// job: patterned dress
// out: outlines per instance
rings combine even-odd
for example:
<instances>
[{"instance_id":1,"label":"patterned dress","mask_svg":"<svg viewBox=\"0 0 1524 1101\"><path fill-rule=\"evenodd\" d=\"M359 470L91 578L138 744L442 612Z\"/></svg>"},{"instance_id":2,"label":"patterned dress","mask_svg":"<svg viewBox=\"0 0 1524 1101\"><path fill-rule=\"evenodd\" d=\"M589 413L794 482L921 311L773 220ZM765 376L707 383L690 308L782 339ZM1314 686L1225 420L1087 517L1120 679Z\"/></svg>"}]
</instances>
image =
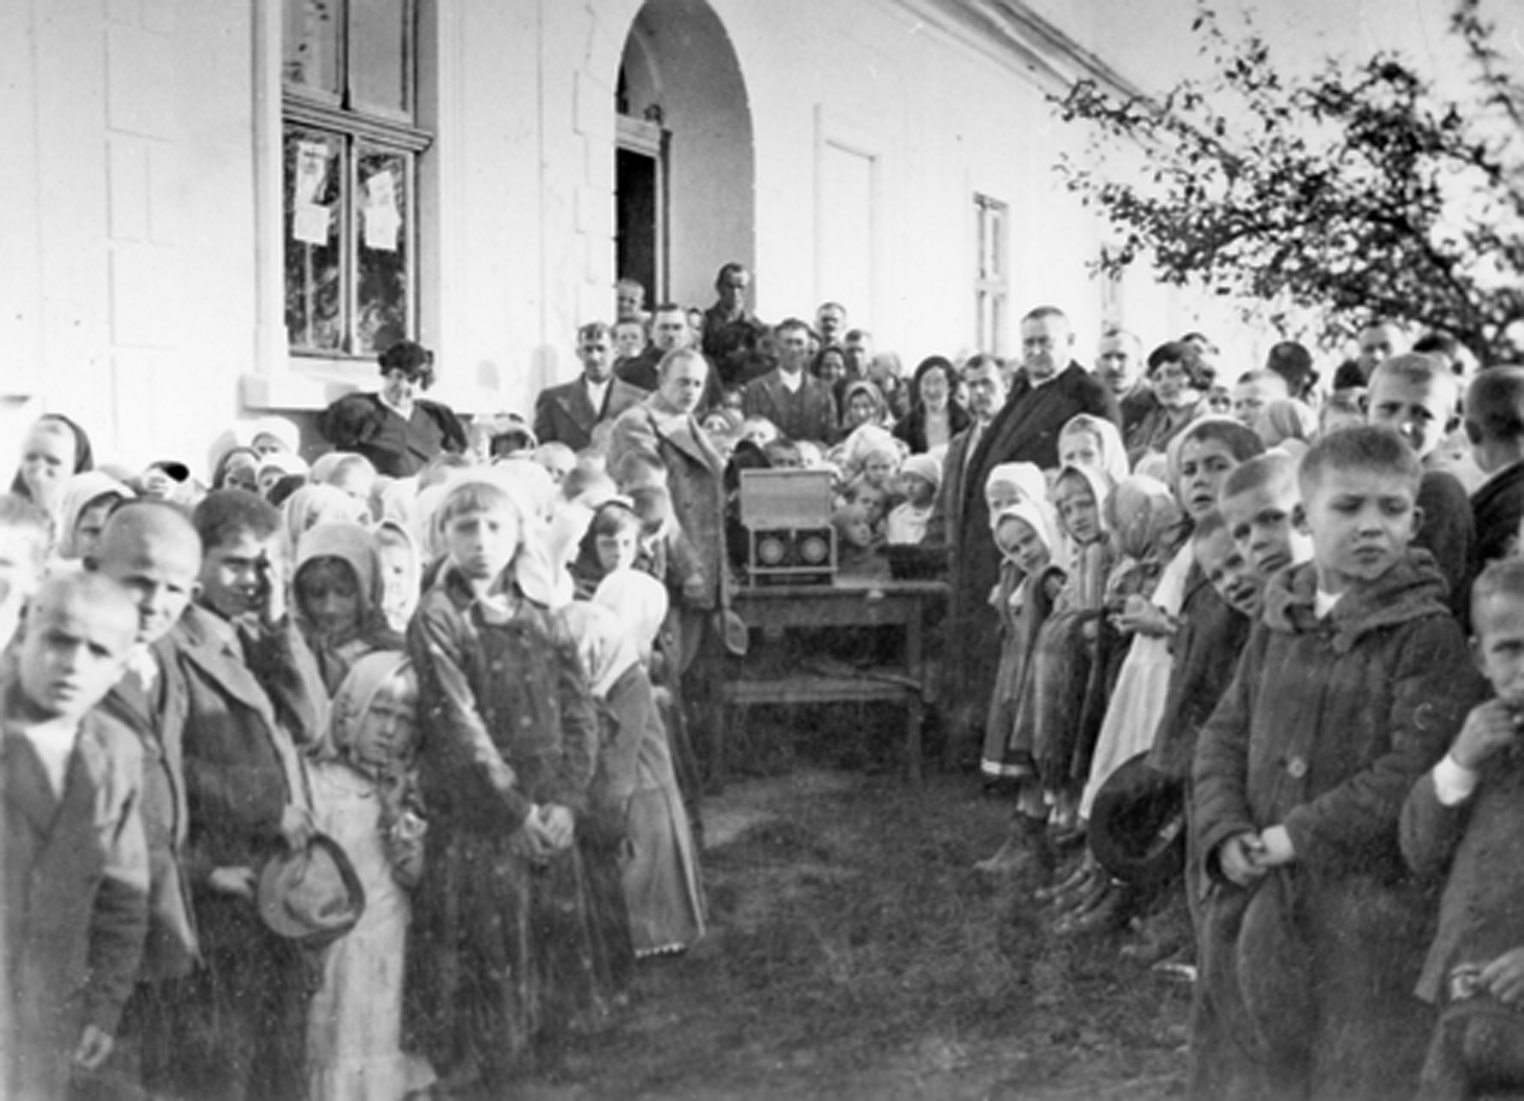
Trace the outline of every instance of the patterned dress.
<instances>
[{"instance_id":1,"label":"patterned dress","mask_svg":"<svg viewBox=\"0 0 1524 1101\"><path fill-rule=\"evenodd\" d=\"M598 719L573 641L560 618L524 597L505 577L500 583L506 613L476 599L464 577L448 565L422 601L409 629L409 648L419 677L419 779L431 826L408 952L406 1023L409 1036L442 1075L477 1074L487 1086L511 1081L529 1070L534 1040L573 1027L588 1027L605 1017L610 987L607 953L589 902L587 877L577 845L545 857L532 852L523 826L532 808L557 803L579 816L585 811L598 745Z\"/></svg>"}]
</instances>

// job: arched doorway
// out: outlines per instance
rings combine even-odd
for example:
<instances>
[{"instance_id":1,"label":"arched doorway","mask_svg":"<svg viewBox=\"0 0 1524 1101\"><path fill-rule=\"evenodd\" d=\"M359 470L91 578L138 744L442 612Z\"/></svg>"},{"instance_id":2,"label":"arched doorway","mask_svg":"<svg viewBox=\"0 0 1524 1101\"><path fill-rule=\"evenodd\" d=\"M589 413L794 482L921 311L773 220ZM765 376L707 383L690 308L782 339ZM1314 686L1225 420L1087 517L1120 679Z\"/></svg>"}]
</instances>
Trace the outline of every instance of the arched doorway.
<instances>
[{"instance_id":1,"label":"arched doorway","mask_svg":"<svg viewBox=\"0 0 1524 1101\"><path fill-rule=\"evenodd\" d=\"M648 288L648 301L672 300L691 305L705 305L711 300L714 271L725 261L754 262L755 172L750 108L735 51L722 23L704 0L649 0L640 8L626 40L617 81L616 244L617 275L640 279Z\"/></svg>"}]
</instances>

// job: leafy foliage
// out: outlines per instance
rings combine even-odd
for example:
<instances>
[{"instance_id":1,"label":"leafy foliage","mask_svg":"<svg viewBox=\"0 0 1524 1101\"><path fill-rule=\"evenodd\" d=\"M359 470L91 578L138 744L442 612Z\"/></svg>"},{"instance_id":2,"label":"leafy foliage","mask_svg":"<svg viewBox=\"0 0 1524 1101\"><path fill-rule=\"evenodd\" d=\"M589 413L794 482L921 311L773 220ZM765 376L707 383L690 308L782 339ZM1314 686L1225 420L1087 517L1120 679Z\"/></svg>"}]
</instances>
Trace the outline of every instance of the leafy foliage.
<instances>
[{"instance_id":1,"label":"leafy foliage","mask_svg":"<svg viewBox=\"0 0 1524 1101\"><path fill-rule=\"evenodd\" d=\"M1516 357L1524 309L1524 88L1510 72L1478 0L1460 0L1449 21L1470 69L1471 98L1459 103L1398 55L1383 51L1354 66L1327 61L1312 76L1294 77L1277 70L1268 45L1252 25L1233 35L1204 1L1192 25L1215 75L1205 80L1181 80L1161 99L1123 98L1085 80L1053 100L1062 119L1091 127L1086 155L1060 162L1068 187L1107 216L1119 237L1098 262L1109 273L1149 257L1165 280L1255 300L1276 310L1313 308L1323 318L1329 337L1347 333L1373 314L1449 331L1487 363ZM1108 173L1103 155L1122 139L1141 144L1148 166L1125 179Z\"/></svg>"}]
</instances>

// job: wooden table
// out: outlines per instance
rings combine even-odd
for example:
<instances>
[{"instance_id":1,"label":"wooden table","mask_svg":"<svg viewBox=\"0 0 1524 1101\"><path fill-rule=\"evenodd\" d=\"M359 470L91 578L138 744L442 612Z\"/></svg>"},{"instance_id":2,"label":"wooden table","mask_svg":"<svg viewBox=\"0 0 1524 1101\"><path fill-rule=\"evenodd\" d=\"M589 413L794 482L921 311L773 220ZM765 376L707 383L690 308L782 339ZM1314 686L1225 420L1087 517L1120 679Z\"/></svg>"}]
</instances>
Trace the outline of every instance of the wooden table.
<instances>
[{"instance_id":1,"label":"wooden table","mask_svg":"<svg viewBox=\"0 0 1524 1101\"><path fill-rule=\"evenodd\" d=\"M741 677L727 681L723 695L728 706L739 709L761 704L790 706L840 702L891 701L906 704L906 739L909 775L913 785L921 785L922 728L932 692L925 661L925 635L928 613L946 603L948 586L940 581L884 581L844 577L830 584L749 586L736 592L732 606L750 628L777 631L792 629L843 627L891 627L903 630L903 664L887 668L873 667L838 676L795 670L767 679L747 675L746 662L741 662Z\"/></svg>"}]
</instances>

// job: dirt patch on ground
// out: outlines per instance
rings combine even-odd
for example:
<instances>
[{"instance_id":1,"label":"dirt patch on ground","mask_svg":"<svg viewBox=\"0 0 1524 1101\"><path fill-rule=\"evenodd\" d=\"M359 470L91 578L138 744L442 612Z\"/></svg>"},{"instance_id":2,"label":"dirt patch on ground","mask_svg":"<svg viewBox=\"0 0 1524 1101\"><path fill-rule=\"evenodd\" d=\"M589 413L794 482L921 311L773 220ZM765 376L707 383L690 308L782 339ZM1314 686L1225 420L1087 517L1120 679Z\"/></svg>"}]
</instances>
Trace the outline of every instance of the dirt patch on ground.
<instances>
[{"instance_id":1,"label":"dirt patch on ground","mask_svg":"<svg viewBox=\"0 0 1524 1101\"><path fill-rule=\"evenodd\" d=\"M557 1070L530 1084L524 1095L539 1099L982 1098L1167 1098L1183 1093L1185 1025L1190 992L1119 956L1114 933L1062 941L1052 936L1026 882L991 883L971 867L1000 843L1007 807L981 797L972 776L932 776L919 794L898 777L798 767L785 776L741 782L706 804L705 876L712 914L712 935L688 956L643 963L632 1006L611 1030L565 1049Z\"/></svg>"}]
</instances>

